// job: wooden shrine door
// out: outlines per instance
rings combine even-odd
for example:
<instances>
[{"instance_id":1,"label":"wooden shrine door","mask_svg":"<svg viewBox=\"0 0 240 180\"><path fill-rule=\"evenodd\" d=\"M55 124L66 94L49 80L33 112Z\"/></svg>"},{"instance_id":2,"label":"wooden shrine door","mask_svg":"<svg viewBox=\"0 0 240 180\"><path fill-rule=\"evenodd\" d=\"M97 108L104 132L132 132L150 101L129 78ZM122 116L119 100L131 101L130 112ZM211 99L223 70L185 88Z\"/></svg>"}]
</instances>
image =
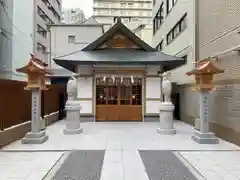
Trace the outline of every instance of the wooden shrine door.
<instances>
[{"instance_id":1,"label":"wooden shrine door","mask_svg":"<svg viewBox=\"0 0 240 180\"><path fill-rule=\"evenodd\" d=\"M96 83L96 120L101 121L142 121L142 78L134 78L134 83L131 83L131 78L124 78L122 82L120 78L116 78L114 82L110 77L104 81L100 78L97 78Z\"/></svg>"}]
</instances>

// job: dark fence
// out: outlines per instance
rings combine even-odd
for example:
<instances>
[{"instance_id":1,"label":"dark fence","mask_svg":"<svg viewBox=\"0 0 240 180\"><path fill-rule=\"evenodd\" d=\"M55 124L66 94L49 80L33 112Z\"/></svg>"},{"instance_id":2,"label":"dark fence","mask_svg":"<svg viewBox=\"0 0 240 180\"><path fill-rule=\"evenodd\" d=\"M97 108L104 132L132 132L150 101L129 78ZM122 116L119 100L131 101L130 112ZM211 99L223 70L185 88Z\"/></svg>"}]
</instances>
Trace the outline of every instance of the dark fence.
<instances>
[{"instance_id":1,"label":"dark fence","mask_svg":"<svg viewBox=\"0 0 240 180\"><path fill-rule=\"evenodd\" d=\"M0 130L3 130L12 126L31 120L31 91L24 90L25 85L26 87L26 82L7 80L0 80ZM42 108L45 110L41 112L45 114L49 114L53 112L62 111L62 105L66 99L66 90L64 86L56 85L48 85L49 90L43 92L42 95L43 95L42 102Z\"/></svg>"}]
</instances>

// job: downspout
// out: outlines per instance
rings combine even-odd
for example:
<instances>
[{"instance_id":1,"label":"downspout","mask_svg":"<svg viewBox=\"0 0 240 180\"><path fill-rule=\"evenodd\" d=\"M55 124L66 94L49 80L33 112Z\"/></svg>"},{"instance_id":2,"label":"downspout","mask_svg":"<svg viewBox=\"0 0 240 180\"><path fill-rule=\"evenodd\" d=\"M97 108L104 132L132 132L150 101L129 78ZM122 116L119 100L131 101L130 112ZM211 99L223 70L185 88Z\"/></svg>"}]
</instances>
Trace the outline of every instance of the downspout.
<instances>
[{"instance_id":1,"label":"downspout","mask_svg":"<svg viewBox=\"0 0 240 180\"><path fill-rule=\"evenodd\" d=\"M36 23L37 9L37 4L36 0L34 0L33 3L33 32L32 36L33 42L33 47L32 52L35 57L36 55Z\"/></svg>"},{"instance_id":2,"label":"downspout","mask_svg":"<svg viewBox=\"0 0 240 180\"><path fill-rule=\"evenodd\" d=\"M195 50L194 57L195 55L194 59L195 61L193 62L194 66L195 69L196 65L196 62L200 60L199 47L200 49L199 42L199 0L195 0L194 3L195 1L194 6L194 13L195 11L194 18L194 52Z\"/></svg>"},{"instance_id":3,"label":"downspout","mask_svg":"<svg viewBox=\"0 0 240 180\"><path fill-rule=\"evenodd\" d=\"M2 19L3 14L2 16L3 10L2 11L3 5L1 0L0 0L0 78L3 74L3 68L4 70L3 65L3 58L2 54L3 40L3 36L2 32L3 34L2 30L3 32L2 28L2 24L3 18Z\"/></svg>"},{"instance_id":4,"label":"downspout","mask_svg":"<svg viewBox=\"0 0 240 180\"><path fill-rule=\"evenodd\" d=\"M198 61L200 60L200 56L199 49L200 51L199 38L199 0L195 0L194 3L194 8L193 8L195 13L194 14L194 56L193 69L195 69ZM200 126L199 128L200 122L200 114L198 114L198 116L195 120L194 125L195 129L199 130Z\"/></svg>"},{"instance_id":5,"label":"downspout","mask_svg":"<svg viewBox=\"0 0 240 180\"><path fill-rule=\"evenodd\" d=\"M52 39L51 26L48 26L49 38L49 54L48 58L49 58L48 62L50 69L52 67L52 63L51 65L52 61Z\"/></svg>"}]
</instances>

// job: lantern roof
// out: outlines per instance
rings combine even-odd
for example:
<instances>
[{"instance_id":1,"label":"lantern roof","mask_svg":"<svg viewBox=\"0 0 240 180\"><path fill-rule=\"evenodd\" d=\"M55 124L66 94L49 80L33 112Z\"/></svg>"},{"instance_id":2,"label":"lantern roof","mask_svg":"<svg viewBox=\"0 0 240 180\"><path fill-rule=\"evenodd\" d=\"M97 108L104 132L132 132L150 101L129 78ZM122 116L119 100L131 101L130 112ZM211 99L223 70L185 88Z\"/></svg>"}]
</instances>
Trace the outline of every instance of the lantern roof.
<instances>
[{"instance_id":1,"label":"lantern roof","mask_svg":"<svg viewBox=\"0 0 240 180\"><path fill-rule=\"evenodd\" d=\"M193 75L198 75L207 74L211 75L210 74L214 75L215 74L219 74L224 72L224 70L222 70L216 67L213 63L210 58L209 58L202 60L198 62L197 63L196 68L186 73L188 76Z\"/></svg>"},{"instance_id":2,"label":"lantern roof","mask_svg":"<svg viewBox=\"0 0 240 180\"><path fill-rule=\"evenodd\" d=\"M44 74L48 74L50 75L53 73L48 69L47 68L48 64L47 64L39 59L35 57L32 54L31 57L27 65L24 66L20 68L16 69L16 71L27 74L30 72L36 72Z\"/></svg>"}]
</instances>

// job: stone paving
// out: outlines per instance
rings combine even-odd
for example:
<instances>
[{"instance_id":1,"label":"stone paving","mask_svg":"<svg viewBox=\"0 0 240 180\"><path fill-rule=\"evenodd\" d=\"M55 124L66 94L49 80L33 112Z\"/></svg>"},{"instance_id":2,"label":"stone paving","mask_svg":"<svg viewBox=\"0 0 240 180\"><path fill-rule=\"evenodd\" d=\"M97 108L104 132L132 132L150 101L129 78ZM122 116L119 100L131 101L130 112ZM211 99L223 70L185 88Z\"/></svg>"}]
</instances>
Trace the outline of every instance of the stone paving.
<instances>
[{"instance_id":1,"label":"stone paving","mask_svg":"<svg viewBox=\"0 0 240 180\"><path fill-rule=\"evenodd\" d=\"M180 155L186 164L190 165L192 170L209 180L222 179L231 180L240 179L240 147L222 140L217 145L208 145L198 144L190 139L194 131L193 127L181 122L176 122L175 126L177 130L177 135L161 135L157 133L158 123L138 123L134 122L124 123L82 123L83 133L76 135L64 135L62 132L65 126L64 121L61 121L47 128L47 132L49 139L46 143L39 145L22 145L21 141L17 141L1 149L0 154L0 180L14 179L23 180L40 180L45 176L45 180L48 172L63 155L65 153L72 150L106 150L101 175L101 180L149 180L148 176L146 172L138 150L171 150Z\"/></svg>"}]
</instances>

